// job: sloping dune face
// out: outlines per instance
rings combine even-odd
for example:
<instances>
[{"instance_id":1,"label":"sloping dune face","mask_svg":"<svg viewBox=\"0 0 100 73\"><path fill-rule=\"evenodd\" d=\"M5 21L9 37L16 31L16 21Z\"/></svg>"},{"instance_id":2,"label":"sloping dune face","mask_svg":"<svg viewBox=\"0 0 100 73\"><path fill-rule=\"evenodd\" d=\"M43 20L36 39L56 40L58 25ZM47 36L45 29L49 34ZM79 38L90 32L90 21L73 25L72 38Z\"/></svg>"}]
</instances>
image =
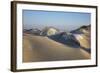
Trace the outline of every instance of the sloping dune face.
<instances>
[{"instance_id":1,"label":"sloping dune face","mask_svg":"<svg viewBox=\"0 0 100 73\"><path fill-rule=\"evenodd\" d=\"M89 49L91 48L90 39L91 38L83 34L76 34L78 35L74 35L79 42L82 47Z\"/></svg>"},{"instance_id":2,"label":"sloping dune face","mask_svg":"<svg viewBox=\"0 0 100 73\"><path fill-rule=\"evenodd\" d=\"M90 57L91 57L89 53L84 50L80 48L75 48L65 45L62 44L58 42L54 41L53 40L48 38L49 37L37 36L29 34L24 34L23 39L23 62L32 62L47 61L51 61L66 60L77 60L86 59L90 59Z\"/></svg>"},{"instance_id":3,"label":"sloping dune face","mask_svg":"<svg viewBox=\"0 0 100 73\"><path fill-rule=\"evenodd\" d=\"M84 26L79 28L79 29L72 31L72 33L73 33L75 37L78 41L80 44L80 46L85 48L86 49L90 49L91 47L91 25L87 25L89 26Z\"/></svg>"}]
</instances>

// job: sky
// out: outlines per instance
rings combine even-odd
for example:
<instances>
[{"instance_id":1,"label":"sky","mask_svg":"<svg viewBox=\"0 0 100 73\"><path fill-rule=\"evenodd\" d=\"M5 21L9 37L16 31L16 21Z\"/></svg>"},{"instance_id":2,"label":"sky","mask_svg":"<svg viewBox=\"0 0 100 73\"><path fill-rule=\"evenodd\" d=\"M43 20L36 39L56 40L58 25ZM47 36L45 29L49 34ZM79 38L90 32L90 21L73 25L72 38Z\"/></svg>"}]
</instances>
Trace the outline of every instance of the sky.
<instances>
[{"instance_id":1,"label":"sky","mask_svg":"<svg viewBox=\"0 0 100 73\"><path fill-rule=\"evenodd\" d=\"M69 31L79 28L80 26L87 25L91 24L91 14L89 13L84 13L80 12L82 13L76 12L68 12L54 11L42 11L28 10L23 10L23 25L24 29L26 29L37 28L41 30L45 27L53 27L58 29L62 31Z\"/></svg>"}]
</instances>

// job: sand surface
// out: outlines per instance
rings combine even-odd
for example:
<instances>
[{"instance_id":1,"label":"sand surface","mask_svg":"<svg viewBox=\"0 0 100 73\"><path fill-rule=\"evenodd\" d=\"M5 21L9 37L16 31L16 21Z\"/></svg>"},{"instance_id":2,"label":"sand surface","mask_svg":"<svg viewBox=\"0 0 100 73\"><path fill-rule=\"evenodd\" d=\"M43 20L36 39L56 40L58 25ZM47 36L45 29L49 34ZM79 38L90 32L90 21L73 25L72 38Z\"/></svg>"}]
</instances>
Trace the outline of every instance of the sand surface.
<instances>
[{"instance_id":1,"label":"sand surface","mask_svg":"<svg viewBox=\"0 0 100 73\"><path fill-rule=\"evenodd\" d=\"M52 40L47 37L39 36L32 35L28 34L24 34L23 39L23 62L31 62L46 61L51 61L66 60L75 60L86 59L90 59L90 53L89 53L83 49L81 48L75 48L64 45L58 42Z\"/></svg>"},{"instance_id":2,"label":"sand surface","mask_svg":"<svg viewBox=\"0 0 100 73\"><path fill-rule=\"evenodd\" d=\"M79 41L81 46L85 48L90 49L91 48L90 37L83 34L81 35L76 35L76 39Z\"/></svg>"}]
</instances>

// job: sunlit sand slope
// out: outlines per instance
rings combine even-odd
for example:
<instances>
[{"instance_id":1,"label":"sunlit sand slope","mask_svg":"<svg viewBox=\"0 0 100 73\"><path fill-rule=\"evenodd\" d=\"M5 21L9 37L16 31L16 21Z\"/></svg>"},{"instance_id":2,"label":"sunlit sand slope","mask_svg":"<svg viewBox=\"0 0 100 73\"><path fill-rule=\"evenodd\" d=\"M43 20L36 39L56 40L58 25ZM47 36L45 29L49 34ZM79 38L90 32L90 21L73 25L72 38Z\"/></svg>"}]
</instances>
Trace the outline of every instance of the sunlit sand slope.
<instances>
[{"instance_id":1,"label":"sunlit sand slope","mask_svg":"<svg viewBox=\"0 0 100 73\"><path fill-rule=\"evenodd\" d=\"M70 47L66 45L64 45L55 41L52 40L47 37L39 36L32 35L28 34L24 34L23 41L23 62L29 62L44 61L54 61L58 60L56 61L61 60L73 60L86 59L90 59L90 54L82 49L80 48L76 48Z\"/></svg>"},{"instance_id":2,"label":"sunlit sand slope","mask_svg":"<svg viewBox=\"0 0 100 73\"><path fill-rule=\"evenodd\" d=\"M79 35L75 35L76 38L79 42L82 47L89 49L91 48L90 37L87 36L83 34Z\"/></svg>"}]
</instances>

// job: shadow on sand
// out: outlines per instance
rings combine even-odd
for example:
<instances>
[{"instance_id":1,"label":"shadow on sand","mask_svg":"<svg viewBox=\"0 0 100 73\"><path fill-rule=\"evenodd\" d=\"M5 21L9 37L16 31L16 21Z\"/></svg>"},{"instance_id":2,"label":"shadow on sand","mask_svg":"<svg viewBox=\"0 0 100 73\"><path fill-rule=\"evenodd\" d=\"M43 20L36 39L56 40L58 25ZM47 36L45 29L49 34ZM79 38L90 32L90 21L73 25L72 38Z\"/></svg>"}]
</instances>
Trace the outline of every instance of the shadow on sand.
<instances>
[{"instance_id":1,"label":"shadow on sand","mask_svg":"<svg viewBox=\"0 0 100 73\"><path fill-rule=\"evenodd\" d=\"M60 33L62 34L51 35L53 36L49 36L47 37L57 42L61 43L70 47L77 48L81 47L80 46L80 43L77 41L73 35L68 35L64 33Z\"/></svg>"},{"instance_id":2,"label":"shadow on sand","mask_svg":"<svg viewBox=\"0 0 100 73\"><path fill-rule=\"evenodd\" d=\"M88 48L81 47L79 42L77 41L73 35L68 35L65 33L59 33L61 34L51 35L53 36L49 36L47 37L55 41L68 46L73 48L77 48L75 49L80 48L81 48L89 53L91 53L91 50Z\"/></svg>"}]
</instances>

